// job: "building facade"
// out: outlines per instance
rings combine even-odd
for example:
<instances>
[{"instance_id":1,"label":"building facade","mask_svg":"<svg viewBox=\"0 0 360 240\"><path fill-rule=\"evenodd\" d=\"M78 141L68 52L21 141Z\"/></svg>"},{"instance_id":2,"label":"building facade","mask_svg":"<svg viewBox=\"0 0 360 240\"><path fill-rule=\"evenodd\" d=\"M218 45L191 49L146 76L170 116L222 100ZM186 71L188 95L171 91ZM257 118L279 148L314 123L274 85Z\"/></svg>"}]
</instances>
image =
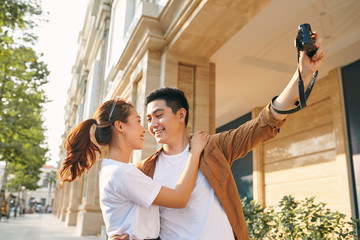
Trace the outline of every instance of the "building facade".
<instances>
[{"instance_id":1,"label":"building facade","mask_svg":"<svg viewBox=\"0 0 360 240\"><path fill-rule=\"evenodd\" d=\"M51 212L54 201L54 192L56 185L56 176L57 168L53 166L48 165L44 165L41 170L40 178L37 185L41 187L33 191L28 190L23 193L26 204L26 209L34 208L32 209L42 213L46 213Z\"/></svg>"},{"instance_id":2,"label":"building facade","mask_svg":"<svg viewBox=\"0 0 360 240\"><path fill-rule=\"evenodd\" d=\"M359 219L360 181L359 157L360 149L360 124L359 109L356 103L360 100L354 89L359 89L360 29L360 5L359 1L321 0L289 1L282 0L89 0L83 28L79 35L79 48L76 61L72 70L73 76L68 95L65 120L66 128L64 137L81 121L90 118L96 108L103 102L118 96L132 102L143 119L145 119L144 99L147 93L159 87L174 86L184 91L190 104L188 133L200 130L213 133L236 127L243 122L256 116L265 105L286 86L296 69L297 53L293 43L299 24L310 22L313 29L321 34L326 55L326 59L321 68L307 107L299 112L288 116L286 123L277 137L260 145L243 159L236 161L232 168L240 196L253 199L265 206L275 205L284 195L292 194L297 199L314 196L316 200L327 203L329 208ZM100 233L103 224L98 197L98 174L101 161L97 161L96 165L84 176L77 181L56 189L54 212L56 216L70 226L76 226L79 235L90 235ZM147 131L143 150L132 153L132 161L136 162L147 157L160 146ZM61 160L66 155L62 151Z\"/></svg>"}]
</instances>

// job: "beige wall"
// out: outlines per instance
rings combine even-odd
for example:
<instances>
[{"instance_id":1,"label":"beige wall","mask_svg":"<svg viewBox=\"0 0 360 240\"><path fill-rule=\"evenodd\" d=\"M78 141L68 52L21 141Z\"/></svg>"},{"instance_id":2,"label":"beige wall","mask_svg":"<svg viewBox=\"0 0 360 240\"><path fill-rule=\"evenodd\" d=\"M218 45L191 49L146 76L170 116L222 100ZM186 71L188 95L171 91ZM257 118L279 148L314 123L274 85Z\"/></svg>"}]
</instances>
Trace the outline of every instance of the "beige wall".
<instances>
[{"instance_id":1,"label":"beige wall","mask_svg":"<svg viewBox=\"0 0 360 240\"><path fill-rule=\"evenodd\" d=\"M351 215L350 192L345 149L344 120L339 83L339 76L338 69L334 69L329 75L317 81L308 102L308 106L299 112L288 116L286 122L277 137L263 144L254 153L254 196L256 200L268 206L277 204L284 195L292 194L296 199L303 199L307 197L315 196L317 201L326 202L329 208Z\"/></svg>"}]
</instances>

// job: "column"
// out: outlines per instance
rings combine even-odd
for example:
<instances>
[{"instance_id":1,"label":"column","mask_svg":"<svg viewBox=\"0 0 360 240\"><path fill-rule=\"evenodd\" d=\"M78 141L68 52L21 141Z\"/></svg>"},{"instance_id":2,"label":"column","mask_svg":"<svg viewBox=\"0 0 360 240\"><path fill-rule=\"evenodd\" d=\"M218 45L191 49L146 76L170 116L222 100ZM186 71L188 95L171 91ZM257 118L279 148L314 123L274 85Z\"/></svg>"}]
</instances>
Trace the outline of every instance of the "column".
<instances>
[{"instance_id":1,"label":"column","mask_svg":"<svg viewBox=\"0 0 360 240\"><path fill-rule=\"evenodd\" d=\"M60 192L57 186L55 186L54 193L54 201L52 209L52 215L53 213L56 217L57 216L58 206L58 202L60 201L58 201L60 196Z\"/></svg>"},{"instance_id":2,"label":"column","mask_svg":"<svg viewBox=\"0 0 360 240\"><path fill-rule=\"evenodd\" d=\"M89 235L95 235L101 233L101 228L104 224L102 215L99 204L99 187L98 182L100 166L101 166L101 161L97 161L94 165L84 177L82 200L82 204L79 207L79 212L77 217L76 232L82 236Z\"/></svg>"},{"instance_id":3,"label":"column","mask_svg":"<svg viewBox=\"0 0 360 240\"><path fill-rule=\"evenodd\" d=\"M65 222L67 226L75 226L77 222L77 217L79 210L79 206L81 203L82 197L83 177L80 178L80 179L72 183L71 182L69 197L69 204L67 209L66 212Z\"/></svg>"},{"instance_id":4,"label":"column","mask_svg":"<svg viewBox=\"0 0 360 240\"><path fill-rule=\"evenodd\" d=\"M346 214L348 216L354 216L352 210L353 199L356 199L352 196L351 183L351 172L350 174L351 165L350 161L347 155L346 142L347 141L346 134L346 119L344 106L343 99L343 92L340 69L337 68L330 71L328 75L330 84L330 89L332 116L333 124L334 128L336 156L336 170L338 174L339 184L341 190L338 198L339 206L339 211Z\"/></svg>"},{"instance_id":5,"label":"column","mask_svg":"<svg viewBox=\"0 0 360 240\"><path fill-rule=\"evenodd\" d=\"M64 183L62 191L63 193L61 204L61 208L59 214L60 214L59 217L61 221L65 221L66 214L67 208L69 204L69 199L70 187L71 183L65 182L67 183Z\"/></svg>"},{"instance_id":6,"label":"column","mask_svg":"<svg viewBox=\"0 0 360 240\"><path fill-rule=\"evenodd\" d=\"M215 133L215 65L205 60L201 61L181 60L178 64L178 88L184 91L189 103L189 120L187 128L189 135L195 131L202 130L211 134Z\"/></svg>"},{"instance_id":7,"label":"column","mask_svg":"<svg viewBox=\"0 0 360 240\"><path fill-rule=\"evenodd\" d=\"M142 75L142 90L145 96L150 92L155 89L161 86L160 82L161 66L161 51L155 51L147 50L140 64ZM144 144L142 152L142 160L154 153L160 146L156 141L154 137L147 130L146 132L144 138ZM143 113L142 118L146 120L146 110L144 105L144 109ZM144 127L147 129L147 121L144 121Z\"/></svg>"},{"instance_id":8,"label":"column","mask_svg":"<svg viewBox=\"0 0 360 240\"><path fill-rule=\"evenodd\" d=\"M254 201L260 203L262 207L265 207L265 185L264 164L264 148L262 143L257 146L257 147L253 149L253 195ZM263 108L261 107L257 107L252 110L252 119L256 118L259 115Z\"/></svg>"}]
</instances>

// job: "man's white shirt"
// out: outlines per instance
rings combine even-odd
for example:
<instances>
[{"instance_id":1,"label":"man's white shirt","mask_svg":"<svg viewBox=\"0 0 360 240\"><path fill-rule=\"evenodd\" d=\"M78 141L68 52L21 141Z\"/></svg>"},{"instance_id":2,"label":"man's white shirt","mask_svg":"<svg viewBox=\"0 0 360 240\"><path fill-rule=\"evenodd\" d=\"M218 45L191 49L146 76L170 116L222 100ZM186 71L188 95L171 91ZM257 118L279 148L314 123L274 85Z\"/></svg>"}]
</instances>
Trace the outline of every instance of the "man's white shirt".
<instances>
[{"instance_id":1,"label":"man's white shirt","mask_svg":"<svg viewBox=\"0 0 360 240\"><path fill-rule=\"evenodd\" d=\"M160 207L160 238L163 240L189 239L190 240L202 239L206 240L217 239L234 239L234 235L226 214L219 200L203 174L199 171L195 187L192 193L187 206L182 209L175 209ZM175 155L167 155L161 152L157 161L154 176L154 181L164 186L174 189L178 180L182 174L188 161L189 153L189 145L183 152Z\"/></svg>"}]
</instances>

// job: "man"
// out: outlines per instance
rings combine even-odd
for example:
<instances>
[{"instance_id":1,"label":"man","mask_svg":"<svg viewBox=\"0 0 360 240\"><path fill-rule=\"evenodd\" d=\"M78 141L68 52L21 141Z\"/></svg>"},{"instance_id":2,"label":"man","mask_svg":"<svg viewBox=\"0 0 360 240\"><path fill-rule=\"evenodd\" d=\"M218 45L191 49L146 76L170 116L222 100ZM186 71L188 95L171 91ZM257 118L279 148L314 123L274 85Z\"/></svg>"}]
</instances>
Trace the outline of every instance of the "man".
<instances>
[{"instance_id":1,"label":"man","mask_svg":"<svg viewBox=\"0 0 360 240\"><path fill-rule=\"evenodd\" d=\"M245 221L237 188L230 169L233 161L245 155L260 143L275 137L284 123L286 115L275 112L273 108L284 110L292 108L298 99L298 71L296 71L290 82L273 103L273 107L267 104L258 117L242 125L236 129L212 135L209 140L200 159L198 179L188 204L185 209L178 209L160 208L160 220L161 224L160 235L161 240L192 239L249 239ZM148 158L138 163L137 167L157 182L165 186L174 188L178 179L184 168L188 154L189 138L186 132L186 127L188 119L188 104L183 92L174 88L162 88L151 91L146 98L148 130L162 146L158 151ZM314 72L319 68L324 58L324 54L320 39L315 33L317 52L311 59L303 52L300 53L299 68L306 89Z\"/></svg>"}]
</instances>

